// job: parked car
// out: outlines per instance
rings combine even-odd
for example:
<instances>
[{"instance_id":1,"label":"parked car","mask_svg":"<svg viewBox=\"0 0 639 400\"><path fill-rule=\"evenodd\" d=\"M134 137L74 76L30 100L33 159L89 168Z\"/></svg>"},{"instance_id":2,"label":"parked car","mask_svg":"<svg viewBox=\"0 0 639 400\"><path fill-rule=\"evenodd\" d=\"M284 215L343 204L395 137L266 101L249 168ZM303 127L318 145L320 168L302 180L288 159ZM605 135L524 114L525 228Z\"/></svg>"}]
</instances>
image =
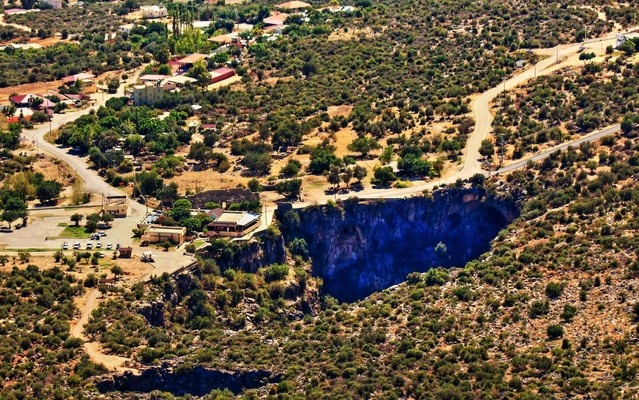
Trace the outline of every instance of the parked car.
<instances>
[{"instance_id":1,"label":"parked car","mask_svg":"<svg viewBox=\"0 0 639 400\"><path fill-rule=\"evenodd\" d=\"M142 241L140 244L141 247L145 247L149 246L149 242L147 241Z\"/></svg>"},{"instance_id":2,"label":"parked car","mask_svg":"<svg viewBox=\"0 0 639 400\"><path fill-rule=\"evenodd\" d=\"M100 248L102 247L102 243L101 242L97 242L95 246L96 248Z\"/></svg>"},{"instance_id":3,"label":"parked car","mask_svg":"<svg viewBox=\"0 0 639 400\"><path fill-rule=\"evenodd\" d=\"M90 241L89 240L86 244L86 248L88 249L92 249L93 247L93 243Z\"/></svg>"},{"instance_id":4,"label":"parked car","mask_svg":"<svg viewBox=\"0 0 639 400\"><path fill-rule=\"evenodd\" d=\"M64 250L68 250L69 247L67 242L64 242L62 245L62 249Z\"/></svg>"},{"instance_id":5,"label":"parked car","mask_svg":"<svg viewBox=\"0 0 639 400\"><path fill-rule=\"evenodd\" d=\"M23 225L21 224L23 223L18 223L15 225L15 229L21 229Z\"/></svg>"},{"instance_id":6,"label":"parked car","mask_svg":"<svg viewBox=\"0 0 639 400\"><path fill-rule=\"evenodd\" d=\"M112 249L112 243L107 243L106 245L106 249L108 250Z\"/></svg>"},{"instance_id":7,"label":"parked car","mask_svg":"<svg viewBox=\"0 0 639 400\"><path fill-rule=\"evenodd\" d=\"M0 227L0 232L13 232L13 228L9 227Z\"/></svg>"},{"instance_id":8,"label":"parked car","mask_svg":"<svg viewBox=\"0 0 639 400\"><path fill-rule=\"evenodd\" d=\"M73 244L73 249L80 249L81 245L81 243L79 242L77 242Z\"/></svg>"},{"instance_id":9,"label":"parked car","mask_svg":"<svg viewBox=\"0 0 639 400\"><path fill-rule=\"evenodd\" d=\"M99 232L98 233L99 237L103 237L108 235L107 234L105 231L101 231Z\"/></svg>"}]
</instances>

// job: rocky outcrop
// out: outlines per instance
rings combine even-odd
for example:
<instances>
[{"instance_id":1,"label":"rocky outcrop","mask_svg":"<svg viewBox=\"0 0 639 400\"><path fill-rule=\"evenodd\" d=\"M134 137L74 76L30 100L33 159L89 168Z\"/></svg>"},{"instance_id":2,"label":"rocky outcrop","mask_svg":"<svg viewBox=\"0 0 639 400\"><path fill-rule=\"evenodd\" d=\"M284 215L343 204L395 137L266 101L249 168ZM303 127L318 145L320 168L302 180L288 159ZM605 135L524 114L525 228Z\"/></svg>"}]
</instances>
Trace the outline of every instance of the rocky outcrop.
<instances>
[{"instance_id":1,"label":"rocky outcrop","mask_svg":"<svg viewBox=\"0 0 639 400\"><path fill-rule=\"evenodd\" d=\"M152 302L145 303L138 307L138 311L147 321L151 326L163 327L165 323L164 312L164 302L154 301Z\"/></svg>"},{"instance_id":2,"label":"rocky outcrop","mask_svg":"<svg viewBox=\"0 0 639 400\"><path fill-rule=\"evenodd\" d=\"M312 260L314 274L323 277L324 291L343 301L355 300L403 281L409 272L423 272L435 266L461 266L489 249L490 243L497 233L517 216L518 211L514 202L487 197L482 189L451 190L437 192L431 197L360 202L356 201L346 201L336 206L318 206L297 210L279 209L277 216L287 243L299 237L305 239Z\"/></svg>"},{"instance_id":3,"label":"rocky outcrop","mask_svg":"<svg viewBox=\"0 0 639 400\"><path fill-rule=\"evenodd\" d=\"M279 381L279 375L273 375L270 371L260 370L255 370L231 372L206 368L201 366L172 368L165 364L163 367L145 369L139 376L129 372L124 374L113 376L106 380L96 383L97 389L102 393L117 391L122 392L137 392L146 393L156 390L164 392L169 392L176 396L192 395L197 396L203 396L215 389L227 389L236 394L246 389L258 388L266 384Z\"/></svg>"},{"instance_id":4,"label":"rocky outcrop","mask_svg":"<svg viewBox=\"0 0 639 400\"><path fill-rule=\"evenodd\" d=\"M265 232L253 239L247 242L228 242L224 240L220 240L212 243L201 255L205 258L213 258L222 270L229 268L233 268L252 273L256 272L259 268L277 263L284 263L286 259L286 254L283 236L279 234L274 234L266 230Z\"/></svg>"}]
</instances>

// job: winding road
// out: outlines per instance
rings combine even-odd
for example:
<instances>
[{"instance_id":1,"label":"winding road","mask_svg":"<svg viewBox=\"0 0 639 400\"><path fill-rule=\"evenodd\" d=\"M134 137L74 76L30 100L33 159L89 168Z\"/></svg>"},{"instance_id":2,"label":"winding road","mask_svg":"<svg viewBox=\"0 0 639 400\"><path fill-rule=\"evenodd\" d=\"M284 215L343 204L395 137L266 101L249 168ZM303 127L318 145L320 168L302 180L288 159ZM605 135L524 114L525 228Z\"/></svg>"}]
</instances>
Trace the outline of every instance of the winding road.
<instances>
[{"instance_id":1,"label":"winding road","mask_svg":"<svg viewBox=\"0 0 639 400\"><path fill-rule=\"evenodd\" d=\"M490 109L491 102L501 93L517 87L536 77L550 74L565 67L579 63L578 56L581 51L592 51L601 55L606 46L615 43L615 32L605 37L592 40L582 43L575 43L551 48L534 50L535 53L543 57L541 61L489 90L478 95L472 100L471 106L475 123L474 129L468 139L462 156L463 164L461 169L457 172L448 176L431 181L417 183L407 188L368 189L355 193L350 193L333 196L327 196L326 199L340 199L344 200L354 196L365 199L382 198L401 198L421 193L425 190L430 190L443 184L451 184L460 179L467 179L476 174L490 174L481 167L482 157L479 150L482 141L490 136L492 129L493 116ZM558 150L563 150L571 146L576 146L584 142L594 141L618 131L621 127L617 124L598 131L596 131L512 163L493 172L497 174L505 173L524 167L528 162L541 160ZM312 203L302 203L294 207L304 207Z\"/></svg>"}]
</instances>

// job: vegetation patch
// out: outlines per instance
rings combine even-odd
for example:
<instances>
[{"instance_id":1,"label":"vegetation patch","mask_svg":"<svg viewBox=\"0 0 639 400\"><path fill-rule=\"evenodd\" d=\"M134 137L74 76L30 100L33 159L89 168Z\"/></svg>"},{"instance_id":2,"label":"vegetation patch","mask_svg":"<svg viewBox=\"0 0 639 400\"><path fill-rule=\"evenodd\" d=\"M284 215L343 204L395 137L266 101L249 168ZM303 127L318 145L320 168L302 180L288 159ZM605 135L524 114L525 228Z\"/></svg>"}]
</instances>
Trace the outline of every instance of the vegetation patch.
<instances>
[{"instance_id":1,"label":"vegetation patch","mask_svg":"<svg viewBox=\"0 0 639 400\"><path fill-rule=\"evenodd\" d=\"M69 239L73 239L75 238L80 239L84 239L89 238L92 232L87 231L85 227L66 226L63 231L59 234L59 238Z\"/></svg>"}]
</instances>

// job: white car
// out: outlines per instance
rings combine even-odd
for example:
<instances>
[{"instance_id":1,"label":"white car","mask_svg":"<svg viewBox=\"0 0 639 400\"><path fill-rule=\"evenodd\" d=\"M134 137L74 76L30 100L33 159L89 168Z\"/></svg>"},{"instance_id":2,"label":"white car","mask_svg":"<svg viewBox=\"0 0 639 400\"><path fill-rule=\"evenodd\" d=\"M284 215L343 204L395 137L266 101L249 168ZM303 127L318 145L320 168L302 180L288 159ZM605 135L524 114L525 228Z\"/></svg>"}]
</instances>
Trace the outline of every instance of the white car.
<instances>
[{"instance_id":1,"label":"white car","mask_svg":"<svg viewBox=\"0 0 639 400\"><path fill-rule=\"evenodd\" d=\"M73 244L73 249L80 249L81 245L81 243L79 242L77 242Z\"/></svg>"},{"instance_id":2,"label":"white car","mask_svg":"<svg viewBox=\"0 0 639 400\"><path fill-rule=\"evenodd\" d=\"M86 248L88 249L92 249L93 247L93 243L90 241L89 240L86 244Z\"/></svg>"},{"instance_id":3,"label":"white car","mask_svg":"<svg viewBox=\"0 0 639 400\"><path fill-rule=\"evenodd\" d=\"M95 246L96 248L100 248L102 247L102 243L101 242L97 242Z\"/></svg>"},{"instance_id":4,"label":"white car","mask_svg":"<svg viewBox=\"0 0 639 400\"><path fill-rule=\"evenodd\" d=\"M106 245L106 249L108 250L112 249L112 243L107 243Z\"/></svg>"},{"instance_id":5,"label":"white car","mask_svg":"<svg viewBox=\"0 0 639 400\"><path fill-rule=\"evenodd\" d=\"M107 236L106 232L105 231L101 231L97 233L99 234L98 235L101 237Z\"/></svg>"},{"instance_id":6,"label":"white car","mask_svg":"<svg viewBox=\"0 0 639 400\"><path fill-rule=\"evenodd\" d=\"M62 245L62 249L64 250L68 250L69 247L67 242L64 242Z\"/></svg>"}]
</instances>

